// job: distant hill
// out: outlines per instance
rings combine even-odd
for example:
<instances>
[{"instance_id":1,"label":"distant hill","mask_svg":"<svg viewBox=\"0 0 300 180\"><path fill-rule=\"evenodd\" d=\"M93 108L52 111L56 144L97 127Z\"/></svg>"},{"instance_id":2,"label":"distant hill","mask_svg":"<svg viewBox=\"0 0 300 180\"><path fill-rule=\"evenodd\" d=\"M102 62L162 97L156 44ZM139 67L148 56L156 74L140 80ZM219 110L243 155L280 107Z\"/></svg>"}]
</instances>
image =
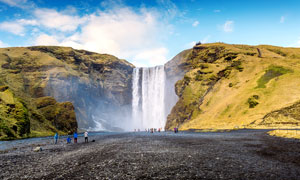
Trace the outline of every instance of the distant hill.
<instances>
[{"instance_id":1,"label":"distant hill","mask_svg":"<svg viewBox=\"0 0 300 180\"><path fill-rule=\"evenodd\" d=\"M112 116L117 116L119 111L127 111L127 109L123 109L119 106L131 105L131 88L130 84L133 65L124 60L121 60L113 56L104 54L99 54L82 50L77 50L67 47L45 46L37 46L35 47L0 48L0 139L12 139L28 137L52 135L56 132L63 134L71 133L77 130L78 126L81 128L87 128L95 126L94 118L108 119L113 122ZM113 124L103 122L103 128L110 129L114 129ZM118 109L114 113L110 113L110 109Z\"/></svg>"},{"instance_id":2,"label":"distant hill","mask_svg":"<svg viewBox=\"0 0 300 180\"><path fill-rule=\"evenodd\" d=\"M293 127L300 125L300 49L296 48L287 48L264 45L257 46L239 45L234 45L219 43L213 43L211 44L196 45L191 49L181 52L175 59L177 66L175 67L171 60L166 66L170 69L175 69L179 67L185 72L184 77L176 83L176 93L179 97L179 100L168 117L166 127L168 130L178 126L180 130L197 129L211 129L256 128Z\"/></svg>"}]
</instances>

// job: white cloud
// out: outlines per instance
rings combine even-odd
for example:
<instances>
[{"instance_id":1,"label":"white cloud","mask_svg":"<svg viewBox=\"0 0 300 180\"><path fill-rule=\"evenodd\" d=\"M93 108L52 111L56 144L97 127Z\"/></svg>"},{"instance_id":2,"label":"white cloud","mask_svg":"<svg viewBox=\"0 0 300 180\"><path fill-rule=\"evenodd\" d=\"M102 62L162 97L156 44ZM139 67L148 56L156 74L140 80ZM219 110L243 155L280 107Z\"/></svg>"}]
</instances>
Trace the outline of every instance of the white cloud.
<instances>
[{"instance_id":1,"label":"white cloud","mask_svg":"<svg viewBox=\"0 0 300 180\"><path fill-rule=\"evenodd\" d=\"M175 12L169 10L176 5L169 0L160 0L167 12L160 12L155 9L150 9L142 8L138 10L131 9L124 6L116 5L105 11L100 11L82 16L77 15L77 10L73 6L59 12L53 9L34 9L31 19L18 19L12 22L4 22L0 24L0 29L22 36L30 30L30 34L33 38L32 45L53 45L70 46L77 49L84 49L95 52L111 54L123 59L133 62L141 66L151 66L160 64L164 64L167 60L168 50L161 42L168 36L172 28L167 22L164 16L168 13L169 19ZM193 25L198 25L198 20Z\"/></svg>"},{"instance_id":2,"label":"white cloud","mask_svg":"<svg viewBox=\"0 0 300 180\"><path fill-rule=\"evenodd\" d=\"M48 23L51 22L57 26L43 25L46 27L52 28L61 27L62 33L57 32L53 32L46 34L42 34L37 37L35 41L35 45L53 45L70 46L77 49L84 49L100 53L106 53L114 55L120 58L124 58L141 66L149 66L163 64L167 61L168 50L163 45L159 43L166 36L168 29L167 30L168 25L162 23L155 12L143 9L139 12L134 11L128 8L120 8L115 10L105 11L101 11L83 18L74 16L81 22L74 25L74 19L70 20L68 16L65 21L57 21L49 20ZM65 33L64 30L74 30L78 28L79 30L70 34L69 32ZM59 17L56 11L55 16ZM36 21L40 23L41 19Z\"/></svg>"},{"instance_id":3,"label":"white cloud","mask_svg":"<svg viewBox=\"0 0 300 180\"><path fill-rule=\"evenodd\" d=\"M216 13L220 13L222 11L218 9L217 9L212 12Z\"/></svg>"},{"instance_id":4,"label":"white cloud","mask_svg":"<svg viewBox=\"0 0 300 180\"><path fill-rule=\"evenodd\" d=\"M51 36L46 34L42 34L40 35L36 38L36 39L34 43L36 45L58 45L59 43L57 39L53 36Z\"/></svg>"},{"instance_id":5,"label":"white cloud","mask_svg":"<svg viewBox=\"0 0 300 180\"><path fill-rule=\"evenodd\" d=\"M33 7L34 5L34 3L30 1L24 0L0 0L0 2L4 3L12 7L26 8Z\"/></svg>"},{"instance_id":6,"label":"white cloud","mask_svg":"<svg viewBox=\"0 0 300 180\"><path fill-rule=\"evenodd\" d=\"M7 47L8 47L8 45L4 43L0 40L0 48Z\"/></svg>"},{"instance_id":7,"label":"white cloud","mask_svg":"<svg viewBox=\"0 0 300 180\"><path fill-rule=\"evenodd\" d=\"M38 9L34 11L34 14L37 19L38 23L48 28L56 29L62 31L72 31L76 30L78 26L86 21L86 19L85 17L81 18L78 16L74 16L57 12L56 10L50 9Z\"/></svg>"},{"instance_id":8,"label":"white cloud","mask_svg":"<svg viewBox=\"0 0 300 180\"><path fill-rule=\"evenodd\" d=\"M107 12L101 12L97 15L91 15L89 23L82 27L80 37L76 40L86 49L102 53L108 53L127 59L132 59L136 62L144 62L145 66L152 64L153 61L158 62L165 62L166 58L161 55L167 55L161 48L161 46L157 43L162 29L154 13L144 10L143 9L140 15L127 8L121 8L123 9L114 10ZM160 53L154 57L150 52Z\"/></svg>"},{"instance_id":9,"label":"white cloud","mask_svg":"<svg viewBox=\"0 0 300 180\"><path fill-rule=\"evenodd\" d=\"M195 21L192 25L194 27L198 26L199 25L199 21Z\"/></svg>"},{"instance_id":10,"label":"white cloud","mask_svg":"<svg viewBox=\"0 0 300 180\"><path fill-rule=\"evenodd\" d=\"M135 56L133 58L133 62L135 65L140 67L145 66L150 66L161 65L167 62L167 61L166 57L168 53L168 49L167 49L164 47L160 47L158 48L148 49L140 52ZM144 63L147 62L147 64Z\"/></svg>"},{"instance_id":11,"label":"white cloud","mask_svg":"<svg viewBox=\"0 0 300 180\"><path fill-rule=\"evenodd\" d=\"M32 25L33 26L38 25L38 22L35 20L19 19L21 20L17 20L18 23L22 25Z\"/></svg>"},{"instance_id":12,"label":"white cloud","mask_svg":"<svg viewBox=\"0 0 300 180\"><path fill-rule=\"evenodd\" d=\"M223 26L223 31L226 32L233 32L234 28L234 21L226 21L224 25Z\"/></svg>"},{"instance_id":13,"label":"white cloud","mask_svg":"<svg viewBox=\"0 0 300 180\"><path fill-rule=\"evenodd\" d=\"M39 28L43 27L48 29L54 29L59 31L66 32L75 31L80 25L84 23L88 20L86 16L84 17L74 16L62 13L57 12L56 10L48 9L36 9L34 12L35 19L20 19L10 22L4 22L0 24L0 29L10 32L14 34L24 36L25 34L25 26L35 26L34 31L38 31L36 29L38 26ZM71 11L67 11L65 12L69 12Z\"/></svg>"},{"instance_id":14,"label":"white cloud","mask_svg":"<svg viewBox=\"0 0 300 180\"><path fill-rule=\"evenodd\" d=\"M281 16L280 19L280 23L284 23L286 18L284 17L286 16Z\"/></svg>"},{"instance_id":15,"label":"white cloud","mask_svg":"<svg viewBox=\"0 0 300 180\"><path fill-rule=\"evenodd\" d=\"M23 36L25 35L25 30L26 30L24 26L29 25L34 26L38 24L36 20L28 20L24 19L20 19L12 22L4 22L0 24L0 29L11 33L16 35Z\"/></svg>"},{"instance_id":16,"label":"white cloud","mask_svg":"<svg viewBox=\"0 0 300 180\"><path fill-rule=\"evenodd\" d=\"M25 28L20 23L16 22L4 22L0 24L0 29L6 31L7 31L16 35L24 36L24 34Z\"/></svg>"}]
</instances>

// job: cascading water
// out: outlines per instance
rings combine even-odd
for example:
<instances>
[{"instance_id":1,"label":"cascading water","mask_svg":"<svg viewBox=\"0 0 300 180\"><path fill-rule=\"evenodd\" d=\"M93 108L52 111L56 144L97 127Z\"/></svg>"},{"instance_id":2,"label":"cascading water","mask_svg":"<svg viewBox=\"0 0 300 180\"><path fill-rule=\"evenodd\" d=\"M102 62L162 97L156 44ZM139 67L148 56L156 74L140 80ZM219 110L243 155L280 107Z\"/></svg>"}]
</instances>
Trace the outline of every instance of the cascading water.
<instances>
[{"instance_id":1,"label":"cascading water","mask_svg":"<svg viewBox=\"0 0 300 180\"><path fill-rule=\"evenodd\" d=\"M133 72L132 93L132 109L133 123L134 129L141 129L143 130L149 128L164 128L166 122L165 91L165 82L166 80L164 66L155 66L157 67L145 68L135 68Z\"/></svg>"}]
</instances>

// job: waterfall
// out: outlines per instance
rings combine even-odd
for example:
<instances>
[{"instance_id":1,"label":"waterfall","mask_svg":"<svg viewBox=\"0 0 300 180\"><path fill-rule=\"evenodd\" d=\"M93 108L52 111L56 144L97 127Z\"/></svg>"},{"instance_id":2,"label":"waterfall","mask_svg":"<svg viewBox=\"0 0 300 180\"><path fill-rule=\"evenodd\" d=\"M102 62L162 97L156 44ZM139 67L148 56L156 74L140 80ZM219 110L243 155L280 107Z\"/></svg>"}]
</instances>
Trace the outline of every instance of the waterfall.
<instances>
[{"instance_id":1,"label":"waterfall","mask_svg":"<svg viewBox=\"0 0 300 180\"><path fill-rule=\"evenodd\" d=\"M133 123L134 129L139 129L143 130L149 128L164 128L166 122L165 101L165 78L166 80L164 66L155 66L157 67L145 68L135 68L133 72L132 91L132 111Z\"/></svg>"}]
</instances>

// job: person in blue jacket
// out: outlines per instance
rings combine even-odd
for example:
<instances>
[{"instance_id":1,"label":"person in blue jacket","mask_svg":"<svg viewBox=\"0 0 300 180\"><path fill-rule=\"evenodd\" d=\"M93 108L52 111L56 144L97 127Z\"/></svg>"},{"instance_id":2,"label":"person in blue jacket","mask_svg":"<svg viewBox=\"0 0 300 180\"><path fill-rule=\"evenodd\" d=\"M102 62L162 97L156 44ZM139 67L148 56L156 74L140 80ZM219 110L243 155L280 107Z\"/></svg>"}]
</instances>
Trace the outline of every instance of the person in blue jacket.
<instances>
[{"instance_id":1,"label":"person in blue jacket","mask_svg":"<svg viewBox=\"0 0 300 180\"><path fill-rule=\"evenodd\" d=\"M54 139L55 144L57 144L58 138L59 137L57 132L56 134L55 132Z\"/></svg>"},{"instance_id":2,"label":"person in blue jacket","mask_svg":"<svg viewBox=\"0 0 300 180\"><path fill-rule=\"evenodd\" d=\"M74 143L78 143L77 142L78 135L76 131L73 136L74 138Z\"/></svg>"},{"instance_id":3,"label":"person in blue jacket","mask_svg":"<svg viewBox=\"0 0 300 180\"><path fill-rule=\"evenodd\" d=\"M67 137L67 142L68 144L71 143L71 138L69 134Z\"/></svg>"}]
</instances>

